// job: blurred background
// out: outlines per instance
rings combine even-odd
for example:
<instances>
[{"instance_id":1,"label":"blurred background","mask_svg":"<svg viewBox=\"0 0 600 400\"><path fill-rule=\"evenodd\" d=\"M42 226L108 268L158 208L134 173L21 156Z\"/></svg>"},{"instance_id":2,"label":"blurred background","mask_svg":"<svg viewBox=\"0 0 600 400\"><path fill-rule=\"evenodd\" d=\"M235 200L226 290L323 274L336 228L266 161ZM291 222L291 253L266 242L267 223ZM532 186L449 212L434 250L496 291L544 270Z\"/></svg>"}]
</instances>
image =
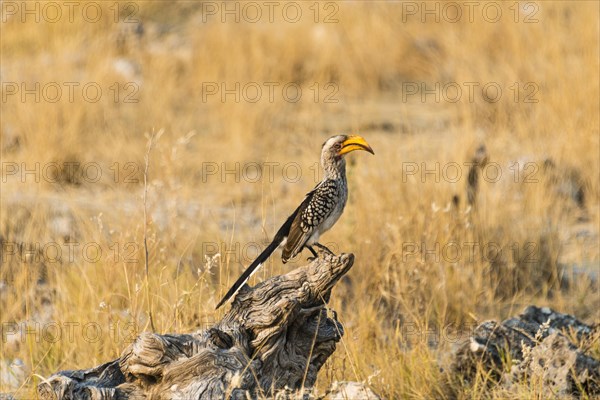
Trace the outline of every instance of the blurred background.
<instances>
[{"instance_id":1,"label":"blurred background","mask_svg":"<svg viewBox=\"0 0 600 400\"><path fill-rule=\"evenodd\" d=\"M598 2L361 2L214 2L210 1L52 2L2 2L0 78L2 82L0 236L1 245L0 306L2 327L0 389L28 399L40 378L62 369L87 368L115 358L142 331L185 333L208 327L226 311L213 309L222 295L273 236L279 226L320 179L319 160L321 145L329 136L345 132L364 136L376 153L348 155L349 201L344 216L322 241L336 251L355 253L356 263L348 275L334 290L330 305L346 328L344 341L322 370L317 388L323 391L335 380L368 381L375 391L388 398L483 398L483 388L450 386L443 366L448 354L481 320L511 316L530 304L552 307L591 322L599 321L599 89ZM307 253L284 267L278 253L250 280L252 284L306 262ZM533 396L536 388L523 387L515 393L495 392L497 398ZM144 238L149 256L146 274Z\"/></svg>"}]
</instances>

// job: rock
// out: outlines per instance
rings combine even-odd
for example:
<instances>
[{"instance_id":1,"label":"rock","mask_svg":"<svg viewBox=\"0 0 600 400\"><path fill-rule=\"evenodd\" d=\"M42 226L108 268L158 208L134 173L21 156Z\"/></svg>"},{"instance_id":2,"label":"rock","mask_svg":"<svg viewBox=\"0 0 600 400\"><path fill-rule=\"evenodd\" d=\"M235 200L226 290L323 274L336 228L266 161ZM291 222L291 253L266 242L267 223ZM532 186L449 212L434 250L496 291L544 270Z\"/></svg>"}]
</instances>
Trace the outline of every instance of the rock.
<instances>
[{"instance_id":1,"label":"rock","mask_svg":"<svg viewBox=\"0 0 600 400\"><path fill-rule=\"evenodd\" d=\"M554 396L563 396L571 394L578 394L577 382L582 383L586 388L586 393L598 393L598 388L592 388L588 383L594 384L593 379L590 380L589 372L597 369L597 361L579 353L565 337L557 332L547 337L535 347L526 350L523 360L517 363L512 367L510 372L503 377L505 386L510 389L516 382L528 380L539 388L545 398L550 398ZM575 376L572 376L572 371L575 371ZM596 386L598 382L596 378Z\"/></svg>"},{"instance_id":2,"label":"rock","mask_svg":"<svg viewBox=\"0 0 600 400\"><path fill-rule=\"evenodd\" d=\"M340 382L334 382L323 399L326 400L346 400L350 399L357 400L378 400L382 399L367 386L363 382L343 381Z\"/></svg>"},{"instance_id":3,"label":"rock","mask_svg":"<svg viewBox=\"0 0 600 400\"><path fill-rule=\"evenodd\" d=\"M525 383L539 387L545 397L579 395L582 390L588 395L600 395L600 361L585 353L571 340L572 336L578 341L592 340L593 336L598 334L598 326L590 326L569 315L560 313L548 308L529 306L519 316L508 319L500 323L493 321L487 321L481 324L475 329L468 342L463 344L456 353L452 367L453 372L469 383L474 379L479 366L489 373L491 378L509 390L515 388L518 383ZM506 365L509 361L513 364L507 370Z\"/></svg>"},{"instance_id":4,"label":"rock","mask_svg":"<svg viewBox=\"0 0 600 400\"><path fill-rule=\"evenodd\" d=\"M25 364L21 359L16 358L11 360L0 360L0 385L6 388L17 389L23 385L26 380L29 370ZM3 400L2 394L0 392L0 400Z\"/></svg>"}]
</instances>

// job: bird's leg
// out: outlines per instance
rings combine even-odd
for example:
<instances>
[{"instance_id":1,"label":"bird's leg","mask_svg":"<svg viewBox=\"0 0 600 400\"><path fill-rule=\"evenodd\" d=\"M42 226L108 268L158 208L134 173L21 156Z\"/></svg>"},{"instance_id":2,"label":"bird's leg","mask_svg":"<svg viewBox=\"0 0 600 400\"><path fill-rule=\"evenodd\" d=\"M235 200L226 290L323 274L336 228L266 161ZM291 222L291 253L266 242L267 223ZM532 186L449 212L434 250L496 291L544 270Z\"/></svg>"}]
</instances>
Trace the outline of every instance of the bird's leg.
<instances>
[{"instance_id":1,"label":"bird's leg","mask_svg":"<svg viewBox=\"0 0 600 400\"><path fill-rule=\"evenodd\" d=\"M308 246L304 246L312 253L313 256L307 258L307 261L312 261L319 257L318 256L317 252L311 247L313 246L306 245Z\"/></svg>"},{"instance_id":2,"label":"bird's leg","mask_svg":"<svg viewBox=\"0 0 600 400\"><path fill-rule=\"evenodd\" d=\"M313 244L315 246L331 255L335 255L330 249L323 245L317 242Z\"/></svg>"}]
</instances>

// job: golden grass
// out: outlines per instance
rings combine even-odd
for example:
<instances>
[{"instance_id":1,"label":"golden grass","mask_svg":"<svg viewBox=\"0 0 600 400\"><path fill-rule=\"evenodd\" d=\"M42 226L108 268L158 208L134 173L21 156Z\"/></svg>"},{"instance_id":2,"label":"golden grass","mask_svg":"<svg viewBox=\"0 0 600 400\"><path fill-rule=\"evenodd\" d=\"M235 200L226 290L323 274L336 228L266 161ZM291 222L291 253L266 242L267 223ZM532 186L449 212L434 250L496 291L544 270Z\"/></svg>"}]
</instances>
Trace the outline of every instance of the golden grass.
<instances>
[{"instance_id":1,"label":"golden grass","mask_svg":"<svg viewBox=\"0 0 600 400\"><path fill-rule=\"evenodd\" d=\"M4 242L61 248L62 262L26 257L3 248L0 301L3 330L0 389L28 399L39 378L61 369L86 368L116 357L137 333L149 329L148 310L152 311L157 332L186 332L205 327L223 315L213 305L314 183L320 144L333 133L353 132L365 135L377 155L351 154L348 169L350 198L344 218L323 239L339 251L356 253L356 265L334 291L331 303L347 329L344 340L321 373L318 389L325 390L333 380L368 380L375 391L388 398L539 398L539 390L524 384L518 393L486 388L483 378L472 386L447 388L447 370L440 371L457 340L483 319L508 317L531 303L550 306L596 323L600 317L597 287L581 274L561 291L549 275L565 264L598 269L599 95L598 2L538 2L537 23L513 22L512 3L502 3L503 19L492 24L476 13L474 19L451 23L407 15L402 3L338 2L335 23L313 22L312 3L302 3L303 19L291 24L275 13L275 23L221 22L220 16L203 15L201 2L139 2L134 16L144 22L144 35L136 37L135 24L115 23L111 3L101 3L101 20L89 24L76 11L74 22L21 21L19 14L2 23L2 166L0 235ZM542 161L551 156L560 167L577 168L586 183L589 223L579 223L571 200L558 197L544 182ZM492 161L502 167L503 177L498 183L482 181L477 212L465 212L466 165L477 144L485 142ZM143 248L143 169L148 133L165 129L151 155L148 207L149 303L146 299ZM64 95L55 103L7 94L7 84L61 83ZM407 82L428 85L456 83L464 90L458 102L405 94ZM207 82L234 88L236 83L260 85L264 95L256 102L205 95ZM462 166L458 182L406 174L407 164L443 168L453 162ZM498 103L487 102L478 90L471 102L465 82L496 83L504 90ZM278 88L271 102L264 82L297 83L303 90L298 103L287 102ZM99 168L101 175L96 183L93 168L75 180L48 165L65 166L66 161ZM532 163L538 183L515 182L513 162ZM274 256L254 279L260 280L289 269ZM85 100L79 88L93 81L104 91L96 104ZM253 163L274 162L272 180L264 168L261 179L254 179ZM454 193L463 198L459 212L444 211ZM535 83L537 103L525 103L526 83ZM34 168L39 163L39 173L14 175L6 168ZM503 250L501 258L490 257L482 248L491 244ZM85 244L92 251L98 245L103 251L100 258L82 256ZM31 326L34 333L6 336L16 326ZM64 82L79 82L70 102ZM73 259L69 261L67 242L76 242ZM22 359L22 375L8 365ZM137 86L134 103L124 102ZM303 175L295 181L295 164L299 165ZM238 165L238 174L219 174ZM514 100L514 84L519 83L519 100ZM447 252L458 247L463 252L457 257ZM324 101L337 88L333 103ZM328 11L321 2L320 21ZM114 83L120 84L116 103ZM206 175L215 166L218 174Z\"/></svg>"}]
</instances>

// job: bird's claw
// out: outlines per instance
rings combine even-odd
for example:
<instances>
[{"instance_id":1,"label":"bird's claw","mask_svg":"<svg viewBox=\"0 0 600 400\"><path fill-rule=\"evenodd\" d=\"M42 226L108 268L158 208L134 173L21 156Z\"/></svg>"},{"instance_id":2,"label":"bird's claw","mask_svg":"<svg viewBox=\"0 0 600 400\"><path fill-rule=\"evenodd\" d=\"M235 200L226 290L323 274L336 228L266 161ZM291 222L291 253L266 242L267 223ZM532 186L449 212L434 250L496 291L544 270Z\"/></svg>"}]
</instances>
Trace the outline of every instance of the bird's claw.
<instances>
[{"instance_id":1,"label":"bird's claw","mask_svg":"<svg viewBox=\"0 0 600 400\"><path fill-rule=\"evenodd\" d=\"M323 245L319 243L315 243L314 245L318 248L320 253L322 252L323 253L330 255L335 256L335 252L334 254L330 249Z\"/></svg>"}]
</instances>

